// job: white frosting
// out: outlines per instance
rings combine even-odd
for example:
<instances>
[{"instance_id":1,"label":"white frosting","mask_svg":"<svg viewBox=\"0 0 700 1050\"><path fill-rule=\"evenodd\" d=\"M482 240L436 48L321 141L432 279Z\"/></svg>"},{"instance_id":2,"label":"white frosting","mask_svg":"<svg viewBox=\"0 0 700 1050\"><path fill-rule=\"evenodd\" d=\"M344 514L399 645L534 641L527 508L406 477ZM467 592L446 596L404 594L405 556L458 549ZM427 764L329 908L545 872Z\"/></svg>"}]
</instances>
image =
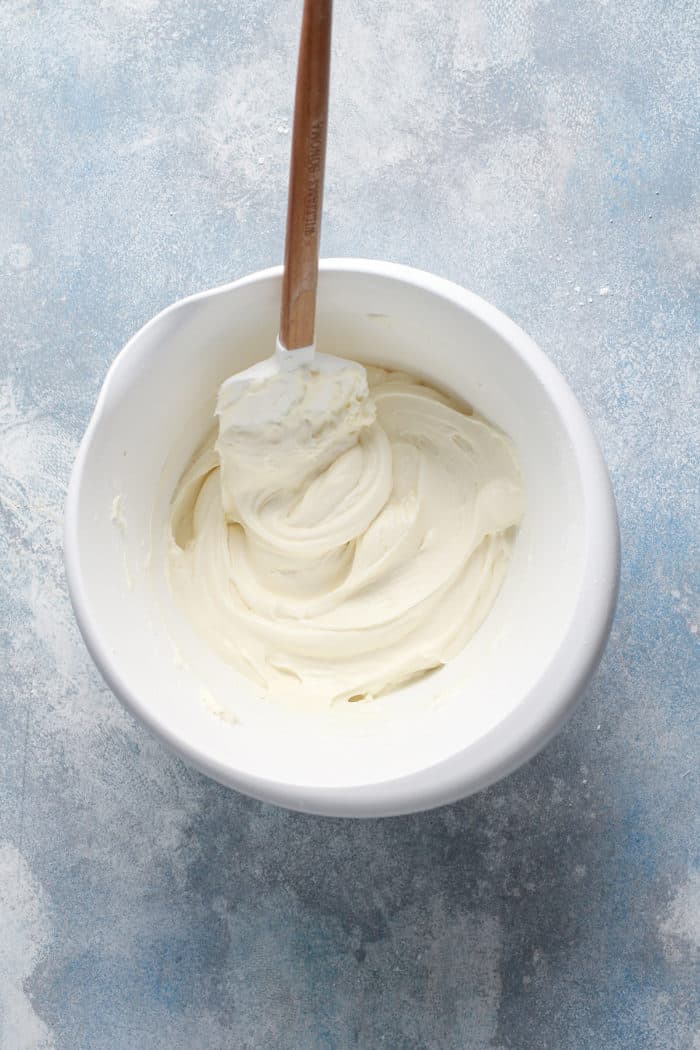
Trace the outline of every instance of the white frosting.
<instances>
[{"instance_id":1,"label":"white frosting","mask_svg":"<svg viewBox=\"0 0 700 1050\"><path fill-rule=\"evenodd\" d=\"M172 505L169 571L172 588L191 622L216 651L274 697L325 702L374 695L450 659L461 650L489 612L508 564L513 532L523 514L524 494L518 467L507 436L411 376L339 362L321 372L305 367L249 385L223 384L217 406L219 423L182 477Z\"/></svg>"}]
</instances>

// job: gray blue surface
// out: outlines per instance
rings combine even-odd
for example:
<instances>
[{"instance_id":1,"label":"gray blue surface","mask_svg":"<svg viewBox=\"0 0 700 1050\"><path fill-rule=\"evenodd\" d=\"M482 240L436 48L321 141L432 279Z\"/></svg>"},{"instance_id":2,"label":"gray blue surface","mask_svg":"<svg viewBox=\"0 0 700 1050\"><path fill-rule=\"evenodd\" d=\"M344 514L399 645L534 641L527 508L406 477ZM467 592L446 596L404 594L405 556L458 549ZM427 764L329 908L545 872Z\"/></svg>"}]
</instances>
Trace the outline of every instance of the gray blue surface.
<instances>
[{"instance_id":1,"label":"gray blue surface","mask_svg":"<svg viewBox=\"0 0 700 1050\"><path fill-rule=\"evenodd\" d=\"M700 1035L696 990L700 925L698 810L697 465L692 445L700 237L695 131L698 127L698 7L690 0L499 0L338 0L324 254L390 258L435 271L483 294L519 321L558 363L593 419L612 472L620 509L624 560L619 610L606 657L576 716L542 755L504 782L463 803L412 818L351 823L289 814L240 797L186 769L126 716L90 664L71 616L61 564L61 511L71 462L108 364L132 332L171 300L279 261L283 236L290 108L300 2L251 0L1 0L0 19L0 554L0 1046L4 1050L244 1050L369 1048L463 1050L698 1050Z\"/></svg>"}]
</instances>

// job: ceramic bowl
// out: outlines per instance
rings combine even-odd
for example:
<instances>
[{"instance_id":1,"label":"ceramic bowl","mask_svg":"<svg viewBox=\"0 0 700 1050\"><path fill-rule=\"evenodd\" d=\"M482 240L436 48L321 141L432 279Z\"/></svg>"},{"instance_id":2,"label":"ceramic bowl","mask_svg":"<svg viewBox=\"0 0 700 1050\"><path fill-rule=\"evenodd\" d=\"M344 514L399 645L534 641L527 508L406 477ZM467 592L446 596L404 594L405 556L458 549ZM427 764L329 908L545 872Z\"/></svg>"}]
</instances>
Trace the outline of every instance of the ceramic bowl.
<instances>
[{"instance_id":1,"label":"ceramic bowl","mask_svg":"<svg viewBox=\"0 0 700 1050\"><path fill-rule=\"evenodd\" d=\"M484 300L436 276L387 262L328 260L320 273L317 342L323 351L413 372L467 402L511 436L519 457L527 494L527 512L516 537L510 569L490 615L462 653L445 667L374 701L349 704L321 715L290 711L258 693L253 685L206 648L171 599L164 568L169 503L180 474L212 422L215 393L223 379L273 352L282 271L267 270L173 304L144 326L120 352L107 375L73 469L66 506L65 556L69 589L79 626L95 663L120 701L182 759L224 784L261 799L317 814L376 816L416 811L456 800L507 775L545 745L569 715L601 657L614 612L619 572L617 513L606 466L586 416L559 371L520 328Z\"/></svg>"}]
</instances>

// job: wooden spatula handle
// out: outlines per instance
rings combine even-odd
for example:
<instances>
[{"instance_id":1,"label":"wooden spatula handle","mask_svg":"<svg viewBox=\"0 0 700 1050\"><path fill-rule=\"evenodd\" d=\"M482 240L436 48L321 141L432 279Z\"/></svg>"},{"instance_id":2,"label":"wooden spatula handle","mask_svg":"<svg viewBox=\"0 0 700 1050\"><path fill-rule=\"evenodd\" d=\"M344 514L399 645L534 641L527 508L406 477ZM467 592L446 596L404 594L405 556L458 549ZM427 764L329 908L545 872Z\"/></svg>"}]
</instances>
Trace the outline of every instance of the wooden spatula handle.
<instances>
[{"instance_id":1,"label":"wooden spatula handle","mask_svg":"<svg viewBox=\"0 0 700 1050\"><path fill-rule=\"evenodd\" d=\"M280 322L280 343L289 350L311 345L314 340L317 283L328 114L332 8L332 0L305 0L304 6L297 76L291 158L283 283Z\"/></svg>"}]
</instances>

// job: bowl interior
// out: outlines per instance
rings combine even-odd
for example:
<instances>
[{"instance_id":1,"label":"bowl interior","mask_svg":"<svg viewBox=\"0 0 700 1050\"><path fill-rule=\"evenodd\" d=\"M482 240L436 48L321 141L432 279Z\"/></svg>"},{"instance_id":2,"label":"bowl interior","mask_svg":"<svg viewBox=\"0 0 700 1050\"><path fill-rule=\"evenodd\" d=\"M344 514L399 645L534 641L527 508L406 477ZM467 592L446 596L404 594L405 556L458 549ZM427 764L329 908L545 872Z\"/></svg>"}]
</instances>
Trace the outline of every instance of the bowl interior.
<instances>
[{"instance_id":1,"label":"bowl interior","mask_svg":"<svg viewBox=\"0 0 700 1050\"><path fill-rule=\"evenodd\" d=\"M469 403L509 434L517 449L527 493L527 513L516 540L509 572L490 616L459 657L444 668L373 702L338 705L327 713L293 712L258 695L254 687L204 646L172 603L163 568L169 500L180 474L211 423L215 392L222 380L272 352L276 332L280 274L272 271L175 305L141 330L120 355L108 376L75 470L72 517L75 557L71 589L83 630L89 624L89 644L109 683L127 704L174 746L218 777L243 788L252 780L284 784L303 801L304 789L365 785L410 775L469 748L521 706L558 651L577 604L586 557L586 517L579 465L556 391L566 386L546 359L513 324L482 302L444 282L425 283L409 273L376 273L333 265L322 270L319 297L318 344L323 351L411 371Z\"/></svg>"}]
</instances>

